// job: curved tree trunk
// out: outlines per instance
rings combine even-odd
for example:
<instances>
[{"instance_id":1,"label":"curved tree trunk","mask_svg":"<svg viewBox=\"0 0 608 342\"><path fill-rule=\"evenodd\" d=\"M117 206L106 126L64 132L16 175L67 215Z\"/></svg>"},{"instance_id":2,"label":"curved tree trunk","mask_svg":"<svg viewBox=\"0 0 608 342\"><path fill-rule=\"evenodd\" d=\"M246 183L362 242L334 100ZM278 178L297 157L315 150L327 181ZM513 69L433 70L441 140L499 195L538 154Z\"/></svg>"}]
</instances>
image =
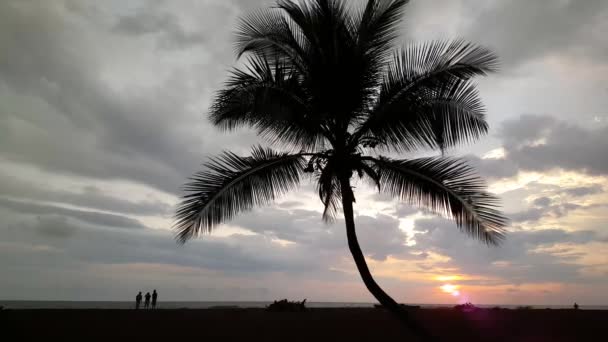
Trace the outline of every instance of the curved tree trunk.
<instances>
[{"instance_id":1,"label":"curved tree trunk","mask_svg":"<svg viewBox=\"0 0 608 342\"><path fill-rule=\"evenodd\" d=\"M375 281L366 263L365 257L359 245L356 234L355 228L353 208L354 197L349 179L340 179L344 216L345 220L348 244L349 248L361 277L365 285L370 292L376 299L408 328L425 341L433 341L434 339L431 335L411 318L406 310L402 307L381 288Z\"/></svg>"}]
</instances>

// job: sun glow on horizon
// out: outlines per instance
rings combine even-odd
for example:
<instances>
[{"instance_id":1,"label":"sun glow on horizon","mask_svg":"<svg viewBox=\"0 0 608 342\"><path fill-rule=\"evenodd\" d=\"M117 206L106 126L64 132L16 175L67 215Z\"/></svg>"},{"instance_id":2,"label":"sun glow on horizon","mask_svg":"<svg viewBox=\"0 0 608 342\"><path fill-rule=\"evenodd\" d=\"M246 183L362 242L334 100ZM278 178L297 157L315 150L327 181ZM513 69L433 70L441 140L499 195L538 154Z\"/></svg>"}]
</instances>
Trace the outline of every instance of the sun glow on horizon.
<instances>
[{"instance_id":1,"label":"sun glow on horizon","mask_svg":"<svg viewBox=\"0 0 608 342\"><path fill-rule=\"evenodd\" d=\"M447 284L445 284L439 287L445 293L450 294L455 297L457 297L460 295L459 286L457 285Z\"/></svg>"},{"instance_id":2,"label":"sun glow on horizon","mask_svg":"<svg viewBox=\"0 0 608 342\"><path fill-rule=\"evenodd\" d=\"M434 278L436 280L440 282L449 282L461 280L463 279L463 277L459 275L451 275L447 276L443 275L444 276L438 276Z\"/></svg>"}]
</instances>

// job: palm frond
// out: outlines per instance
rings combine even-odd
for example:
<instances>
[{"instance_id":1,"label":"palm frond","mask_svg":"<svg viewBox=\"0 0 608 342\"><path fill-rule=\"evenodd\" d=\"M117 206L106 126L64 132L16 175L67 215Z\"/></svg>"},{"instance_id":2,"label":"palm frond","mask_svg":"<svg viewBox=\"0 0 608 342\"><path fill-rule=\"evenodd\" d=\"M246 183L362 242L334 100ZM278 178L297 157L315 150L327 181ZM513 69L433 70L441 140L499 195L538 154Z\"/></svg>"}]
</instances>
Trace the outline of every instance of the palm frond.
<instances>
[{"instance_id":1,"label":"palm frond","mask_svg":"<svg viewBox=\"0 0 608 342\"><path fill-rule=\"evenodd\" d=\"M308 51L310 44L297 25L294 24L280 9L275 8L256 11L241 19L236 34L236 52L239 59L243 54L250 53L267 59L278 58L297 67L302 74L306 74L306 68L308 57Z\"/></svg>"},{"instance_id":2,"label":"palm frond","mask_svg":"<svg viewBox=\"0 0 608 342\"><path fill-rule=\"evenodd\" d=\"M341 189L339 180L336 174L336 170L332 162L330 161L325 166L322 171L318 174L317 185L319 196L324 206L324 209L322 217L325 222L332 222L334 221L340 207L341 199Z\"/></svg>"},{"instance_id":3,"label":"palm frond","mask_svg":"<svg viewBox=\"0 0 608 342\"><path fill-rule=\"evenodd\" d=\"M279 1L279 7L285 11L290 19L298 28L309 44L306 77L303 84L311 95L311 104L315 113L327 116L327 121L332 131L339 135L345 133L351 123L359 114L371 96L370 88L377 88L378 77L371 77L365 60L358 47L357 40L357 34L358 26L352 14L346 6L347 1L330 0L291 1Z\"/></svg>"},{"instance_id":4,"label":"palm frond","mask_svg":"<svg viewBox=\"0 0 608 342\"><path fill-rule=\"evenodd\" d=\"M374 0L369 0L366 6L356 16L355 22L357 26L356 33L356 49L351 59L357 58L359 62L357 69L361 71L358 75L360 82L362 105L356 118L365 117L365 112L377 96L383 73L386 68L388 60L394 49L394 42L399 34L398 27L401 21L404 7L410 0L390 0L386 1Z\"/></svg>"},{"instance_id":5,"label":"palm frond","mask_svg":"<svg viewBox=\"0 0 608 342\"><path fill-rule=\"evenodd\" d=\"M299 73L288 65L283 64L278 60L274 60L274 64L262 57L250 57L247 71L235 69L224 90L219 91L211 109L210 120L217 126L224 129L232 129L243 126L253 127L273 144L280 143L299 149L312 150L316 147L322 147L328 134L323 121L313 117L309 102L309 96L300 84Z\"/></svg>"},{"instance_id":6,"label":"palm frond","mask_svg":"<svg viewBox=\"0 0 608 342\"><path fill-rule=\"evenodd\" d=\"M258 147L255 147L250 157L241 157L230 152L226 152L206 164L206 169L194 175L184 188L185 194L176 212L176 220L174 225L178 241L183 242L204 232L211 232L215 226L232 218L240 212L249 210L256 206L267 205L277 197L293 189L299 185L305 162L303 156L299 154L292 155Z\"/></svg>"},{"instance_id":7,"label":"palm frond","mask_svg":"<svg viewBox=\"0 0 608 342\"><path fill-rule=\"evenodd\" d=\"M441 84L454 78L468 80L476 76L484 76L490 73L498 71L498 58L491 50L463 40L456 40L452 41L432 41L425 43L408 46L396 52L385 81L385 88L397 88L397 92L404 91L421 84L427 87Z\"/></svg>"},{"instance_id":8,"label":"palm frond","mask_svg":"<svg viewBox=\"0 0 608 342\"><path fill-rule=\"evenodd\" d=\"M338 52L326 48L335 44L354 44L355 29L355 25L352 17L346 8L345 1L335 0L319 0L301 1L279 0L277 4L299 28L304 36L318 54L329 54L333 52ZM341 41L334 41L341 38Z\"/></svg>"},{"instance_id":9,"label":"palm frond","mask_svg":"<svg viewBox=\"0 0 608 342\"><path fill-rule=\"evenodd\" d=\"M474 86L470 81L472 77L495 71L497 67L497 58L490 50L459 40L452 42L442 41L413 46L403 50L396 55L388 70L376 101L372 109L356 130L355 135L358 139L370 134L386 142L388 146L399 151L407 151L421 147L444 148L456 145L461 142L476 139L487 131L483 107Z\"/></svg>"},{"instance_id":10,"label":"palm frond","mask_svg":"<svg viewBox=\"0 0 608 342\"><path fill-rule=\"evenodd\" d=\"M363 134L363 130L367 129L367 135L372 137L381 142L379 147L400 151L411 151L421 148L442 149L455 146L461 143L475 140L488 132L488 126L485 116L485 109L474 84L469 81L455 80L450 83L446 83L433 89L420 89L416 92L403 93L401 97L389 105L379 105L356 134Z\"/></svg>"},{"instance_id":11,"label":"palm frond","mask_svg":"<svg viewBox=\"0 0 608 342\"><path fill-rule=\"evenodd\" d=\"M371 185L381 191L381 183L380 176L377 171L374 167L373 163L368 162L370 161L361 160L359 166L359 170L358 170L360 178L364 178L366 176Z\"/></svg>"},{"instance_id":12,"label":"palm frond","mask_svg":"<svg viewBox=\"0 0 608 342\"><path fill-rule=\"evenodd\" d=\"M409 0L369 0L364 10L359 16L358 39L358 45L362 49L372 63L382 64L385 60L393 51L393 44L395 40L399 35L398 27L402 20L404 8L409 2Z\"/></svg>"},{"instance_id":13,"label":"palm frond","mask_svg":"<svg viewBox=\"0 0 608 342\"><path fill-rule=\"evenodd\" d=\"M462 142L467 142L477 139L488 132L488 124L485 118L485 108L479 96L476 86L470 82L461 80L457 80L452 84L447 83L434 94L429 94L428 98L424 98L418 111L425 112L425 109L432 113L431 125L433 141L441 150L457 145Z\"/></svg>"},{"instance_id":14,"label":"palm frond","mask_svg":"<svg viewBox=\"0 0 608 342\"><path fill-rule=\"evenodd\" d=\"M487 192L484 181L476 176L472 168L462 161L450 158L428 158L409 160L393 160L385 158L365 158L374 163L380 178L381 190L415 205L420 205L440 214L444 214L456 221L458 227L470 235L488 244L497 245L504 238L505 230L508 221L498 209L499 202L497 198Z\"/></svg>"}]
</instances>

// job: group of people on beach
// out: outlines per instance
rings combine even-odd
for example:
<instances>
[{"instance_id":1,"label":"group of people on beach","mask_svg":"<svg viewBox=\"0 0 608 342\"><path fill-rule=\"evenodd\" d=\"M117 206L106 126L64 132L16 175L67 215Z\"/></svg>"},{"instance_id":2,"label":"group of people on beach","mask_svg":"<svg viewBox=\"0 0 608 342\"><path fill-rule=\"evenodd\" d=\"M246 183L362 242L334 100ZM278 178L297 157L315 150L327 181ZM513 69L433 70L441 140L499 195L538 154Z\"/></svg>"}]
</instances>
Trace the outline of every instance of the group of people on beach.
<instances>
[{"instance_id":1,"label":"group of people on beach","mask_svg":"<svg viewBox=\"0 0 608 342\"><path fill-rule=\"evenodd\" d=\"M151 295L148 291L144 297L145 298L144 307L146 309L150 308L150 301L151 303L151 307L153 310L156 306L158 295L156 289L154 289L152 295ZM142 300L142 293L141 291L137 294L136 299L136 304L135 308L139 310Z\"/></svg>"}]
</instances>

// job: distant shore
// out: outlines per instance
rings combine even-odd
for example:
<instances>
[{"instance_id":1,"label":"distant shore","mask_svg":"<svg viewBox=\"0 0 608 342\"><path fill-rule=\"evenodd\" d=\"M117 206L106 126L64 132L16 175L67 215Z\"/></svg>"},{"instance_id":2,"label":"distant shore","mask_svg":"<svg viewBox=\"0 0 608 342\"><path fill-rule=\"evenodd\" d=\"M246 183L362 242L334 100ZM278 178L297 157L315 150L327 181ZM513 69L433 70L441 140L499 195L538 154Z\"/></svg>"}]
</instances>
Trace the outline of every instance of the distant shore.
<instances>
[{"instance_id":1,"label":"distant shore","mask_svg":"<svg viewBox=\"0 0 608 342\"><path fill-rule=\"evenodd\" d=\"M302 312L280 313L268 312L263 309L211 309L120 310L84 310L72 309L0 310L0 319L3 323L2 336L10 336L19 340L47 339L51 337L87 340L115 340L119 338L134 338L138 340L175 340L180 337L193 337L199 340L207 338L223 338L228 340L301 341L333 340L338 341L387 341L397 338L412 338L384 309L364 308L313 309ZM462 341L591 341L605 335L605 330L608 323L608 311L552 309L540 310L479 309L473 312L462 312L454 309L445 308L441 309L416 309L410 311L413 317L430 330L441 340Z\"/></svg>"},{"instance_id":2,"label":"distant shore","mask_svg":"<svg viewBox=\"0 0 608 342\"><path fill-rule=\"evenodd\" d=\"M0 306L10 309L133 309L135 304L134 301L30 301L0 300ZM202 309L231 307L246 308L264 308L273 301L164 301L160 300L158 304L158 309ZM357 302L314 302L307 301L306 305L310 308L373 308L375 304L371 303ZM516 309L520 307L529 307L533 309L571 309L573 305L523 305L501 304L476 305L488 309L497 307L509 309ZM416 303L408 305L419 306L424 309L445 308L452 308L456 304L420 304ZM581 304L580 309L585 310L608 310L608 305L587 305Z\"/></svg>"}]
</instances>

